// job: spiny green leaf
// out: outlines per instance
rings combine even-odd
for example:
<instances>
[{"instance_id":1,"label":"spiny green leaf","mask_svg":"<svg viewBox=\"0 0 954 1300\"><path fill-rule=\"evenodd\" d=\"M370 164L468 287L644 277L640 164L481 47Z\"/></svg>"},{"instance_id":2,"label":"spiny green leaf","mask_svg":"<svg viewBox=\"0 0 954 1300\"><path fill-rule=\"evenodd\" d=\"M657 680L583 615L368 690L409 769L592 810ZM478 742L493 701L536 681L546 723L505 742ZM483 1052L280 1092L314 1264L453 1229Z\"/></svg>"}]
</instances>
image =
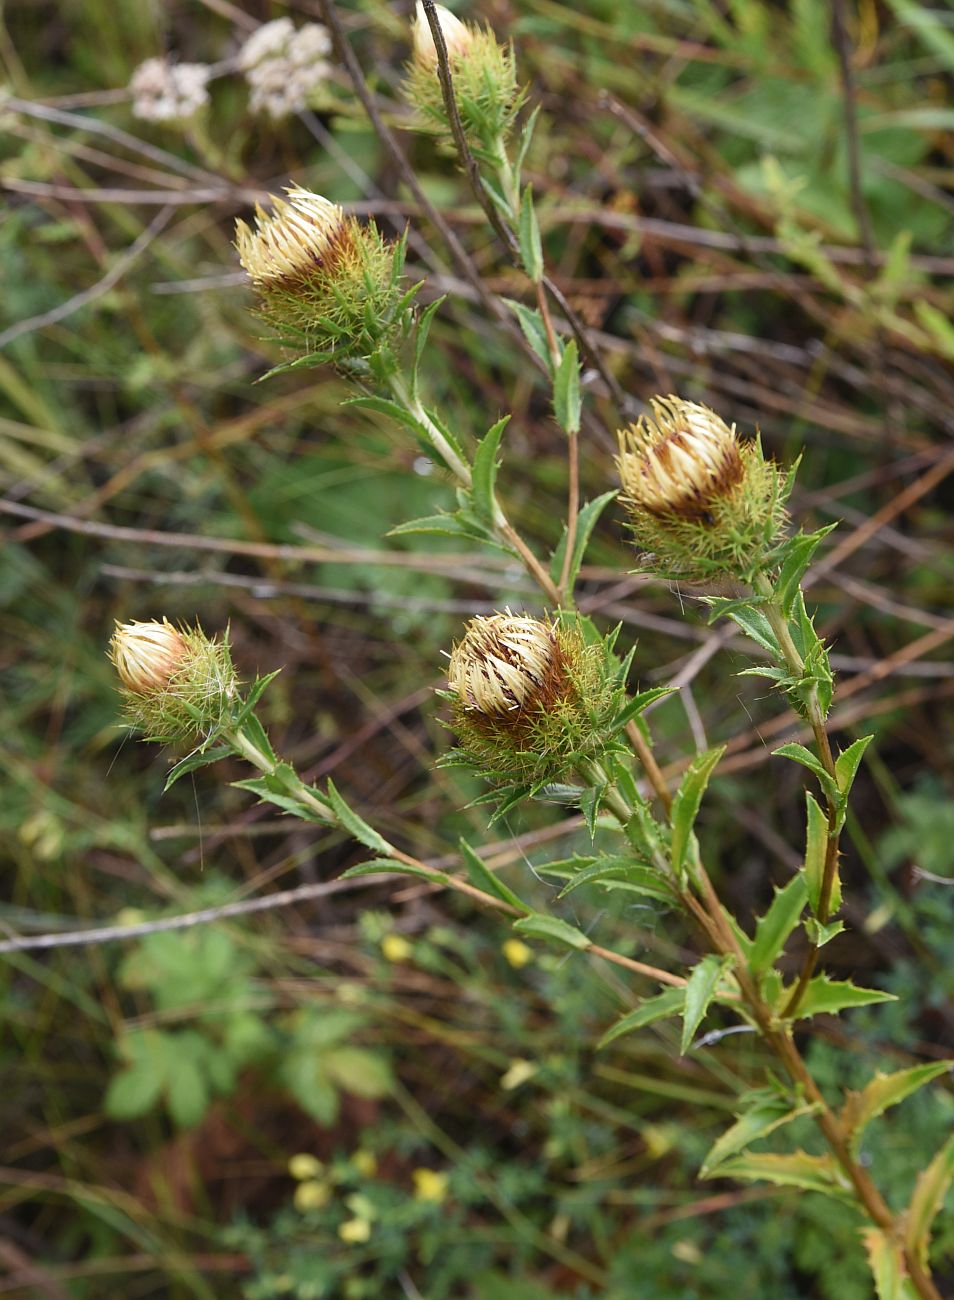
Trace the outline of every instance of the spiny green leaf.
<instances>
[{"instance_id":1,"label":"spiny green leaf","mask_svg":"<svg viewBox=\"0 0 954 1300\"><path fill-rule=\"evenodd\" d=\"M297 775L288 763L278 764L273 773L232 783L234 787L249 791L257 795L262 802L267 802L300 819L318 824L329 825L329 819L321 816L302 799L295 789L298 782ZM324 798L317 790L311 790L313 795L325 802Z\"/></svg>"},{"instance_id":2,"label":"spiny green leaf","mask_svg":"<svg viewBox=\"0 0 954 1300\"><path fill-rule=\"evenodd\" d=\"M471 514L459 511L421 517L398 524L387 532L387 536L395 536L415 534L441 535L484 542L493 540L491 531L488 526Z\"/></svg>"},{"instance_id":3,"label":"spiny green leaf","mask_svg":"<svg viewBox=\"0 0 954 1300\"><path fill-rule=\"evenodd\" d=\"M790 616L797 596L801 580L819 544L838 524L831 524L811 533L799 533L785 544L780 557L781 563L778 580L776 584L776 595L786 619Z\"/></svg>"},{"instance_id":4,"label":"spiny green leaf","mask_svg":"<svg viewBox=\"0 0 954 1300\"><path fill-rule=\"evenodd\" d=\"M509 904L522 913L529 913L531 909L493 872L487 866L475 851L464 839L460 839L459 844L468 872L472 884L483 891Z\"/></svg>"},{"instance_id":5,"label":"spiny green leaf","mask_svg":"<svg viewBox=\"0 0 954 1300\"><path fill-rule=\"evenodd\" d=\"M835 763L837 786L844 800L848 795L865 752L874 736L870 735L856 741L840 754Z\"/></svg>"},{"instance_id":6,"label":"spiny green leaf","mask_svg":"<svg viewBox=\"0 0 954 1300\"><path fill-rule=\"evenodd\" d=\"M593 530L602 512L608 503L617 496L616 490L611 490L585 504L579 511L573 549L567 573L567 583L569 590L574 586ZM567 532L565 526L561 539L553 554L551 562L551 576L554 582L560 582L567 539Z\"/></svg>"},{"instance_id":7,"label":"spiny green leaf","mask_svg":"<svg viewBox=\"0 0 954 1300\"><path fill-rule=\"evenodd\" d=\"M729 600L725 598L710 597L705 599L713 611L710 622L719 617L728 617L739 626L742 631L763 648L767 650L774 659L779 660L783 658L781 648L766 616L757 606L756 601Z\"/></svg>"},{"instance_id":8,"label":"spiny green leaf","mask_svg":"<svg viewBox=\"0 0 954 1300\"><path fill-rule=\"evenodd\" d=\"M718 1167L724 1161L780 1127L815 1112L818 1108L813 1104L792 1106L791 1099L769 1088L755 1091L747 1095L745 1109L740 1112L737 1120L714 1144L707 1155L700 1170L700 1177L705 1178L721 1175Z\"/></svg>"},{"instance_id":9,"label":"spiny green leaf","mask_svg":"<svg viewBox=\"0 0 954 1300\"><path fill-rule=\"evenodd\" d=\"M943 1205L954 1178L954 1135L952 1135L924 1171L918 1177L907 1213L906 1246L916 1254L922 1265L926 1265L932 1224Z\"/></svg>"},{"instance_id":10,"label":"spiny green leaf","mask_svg":"<svg viewBox=\"0 0 954 1300\"><path fill-rule=\"evenodd\" d=\"M785 757L799 763L814 773L825 791L833 797L837 794L835 783L818 758L804 746L798 743L792 742L781 746L773 752L773 756Z\"/></svg>"},{"instance_id":11,"label":"spiny green leaf","mask_svg":"<svg viewBox=\"0 0 954 1300\"><path fill-rule=\"evenodd\" d=\"M444 872L417 867L388 858L380 858L367 861L346 870L337 878L344 879L379 874L395 874L416 876L432 883L449 883L449 876Z\"/></svg>"},{"instance_id":12,"label":"spiny green leaf","mask_svg":"<svg viewBox=\"0 0 954 1300\"><path fill-rule=\"evenodd\" d=\"M954 1067L951 1061L941 1061L913 1067L886 1075L879 1073L860 1091L849 1091L840 1118L843 1129L850 1138L852 1149L856 1151L865 1127L869 1122L935 1079L951 1072Z\"/></svg>"},{"instance_id":13,"label":"spiny green leaf","mask_svg":"<svg viewBox=\"0 0 954 1300\"><path fill-rule=\"evenodd\" d=\"M377 832L364 821L346 802L329 779L328 784L328 797L331 808L340 825L361 843L387 858L392 853L392 846Z\"/></svg>"},{"instance_id":14,"label":"spiny green leaf","mask_svg":"<svg viewBox=\"0 0 954 1300\"><path fill-rule=\"evenodd\" d=\"M711 953L700 960L692 970L685 992L682 1035L680 1051L683 1056L688 1051L696 1031L704 1018L710 1004L717 991L722 974L731 960Z\"/></svg>"},{"instance_id":15,"label":"spiny green leaf","mask_svg":"<svg viewBox=\"0 0 954 1300\"><path fill-rule=\"evenodd\" d=\"M672 890L654 867L622 857L607 856L597 859L574 874L558 895L562 899L582 886L612 882L626 885L631 891L671 903L674 897ZM549 875L546 867L540 869Z\"/></svg>"},{"instance_id":16,"label":"spiny green leaf","mask_svg":"<svg viewBox=\"0 0 954 1300\"><path fill-rule=\"evenodd\" d=\"M581 412L580 367L577 345L573 339L565 344L560 362L554 374L553 383L553 397L554 409L557 421L567 434L579 432Z\"/></svg>"},{"instance_id":17,"label":"spiny green leaf","mask_svg":"<svg viewBox=\"0 0 954 1300\"><path fill-rule=\"evenodd\" d=\"M810 792L806 792L807 819L804 870L809 902L812 910L816 915L819 911L828 841L828 818ZM829 913L837 912L841 902L841 887L836 868L829 904Z\"/></svg>"},{"instance_id":18,"label":"spiny green leaf","mask_svg":"<svg viewBox=\"0 0 954 1300\"><path fill-rule=\"evenodd\" d=\"M797 925L807 898L806 882L803 874L797 873L783 888L775 890L773 900L765 914L757 922L749 963L752 973L758 975L772 966L783 950L789 936Z\"/></svg>"},{"instance_id":19,"label":"spiny green leaf","mask_svg":"<svg viewBox=\"0 0 954 1300\"><path fill-rule=\"evenodd\" d=\"M607 788L607 784L603 782L597 785L589 786L581 790L580 799L580 808L592 840L595 838L597 820Z\"/></svg>"},{"instance_id":20,"label":"spiny green leaf","mask_svg":"<svg viewBox=\"0 0 954 1300\"><path fill-rule=\"evenodd\" d=\"M592 946L589 938L578 929L559 918L540 913L531 913L514 922L513 928L523 934L559 943L577 950L584 950Z\"/></svg>"},{"instance_id":21,"label":"spiny green leaf","mask_svg":"<svg viewBox=\"0 0 954 1300\"><path fill-rule=\"evenodd\" d=\"M860 988L848 981L833 981L825 974L811 980L802 996L796 1012L796 1018L800 1019L821 1013L833 1013L848 1008L898 1000L894 995L878 990Z\"/></svg>"},{"instance_id":22,"label":"spiny green leaf","mask_svg":"<svg viewBox=\"0 0 954 1300\"><path fill-rule=\"evenodd\" d=\"M601 1049L618 1038L663 1019L680 1014L684 1010L686 991L683 987L673 987L652 998L645 1001L633 1011L624 1016L603 1035L597 1045L597 1049Z\"/></svg>"},{"instance_id":23,"label":"spiny green leaf","mask_svg":"<svg viewBox=\"0 0 954 1300\"><path fill-rule=\"evenodd\" d=\"M521 201L518 225L518 236L522 266L533 283L539 283L543 275L543 262L541 238L539 226L534 209L532 191L528 184L524 189Z\"/></svg>"},{"instance_id":24,"label":"spiny green leaf","mask_svg":"<svg viewBox=\"0 0 954 1300\"><path fill-rule=\"evenodd\" d=\"M630 720L640 715L654 702L678 691L677 687L668 686L653 688L641 692L630 698L614 719L609 734L613 735L623 729Z\"/></svg>"},{"instance_id":25,"label":"spiny green leaf","mask_svg":"<svg viewBox=\"0 0 954 1300\"><path fill-rule=\"evenodd\" d=\"M229 745L220 745L209 749L204 749L183 759L176 763L169 773L165 782L164 791L168 790L175 782L188 773L206 765L214 763L234 753L233 747Z\"/></svg>"},{"instance_id":26,"label":"spiny green leaf","mask_svg":"<svg viewBox=\"0 0 954 1300\"><path fill-rule=\"evenodd\" d=\"M513 299L504 298L503 301L509 306L516 316L523 333L534 352L546 364L548 369L550 365L549 347L545 328L539 312Z\"/></svg>"},{"instance_id":27,"label":"spiny green leaf","mask_svg":"<svg viewBox=\"0 0 954 1300\"><path fill-rule=\"evenodd\" d=\"M673 871L680 872L684 864L690 836L710 776L725 751L725 746L719 746L696 756L685 773L672 805L671 818L672 831L671 848Z\"/></svg>"},{"instance_id":28,"label":"spiny green leaf","mask_svg":"<svg viewBox=\"0 0 954 1300\"><path fill-rule=\"evenodd\" d=\"M511 416L507 415L503 417L494 424L477 446L473 462L472 498L475 511L480 518L488 522L494 519L495 487L498 466L497 453L502 435Z\"/></svg>"},{"instance_id":29,"label":"spiny green leaf","mask_svg":"<svg viewBox=\"0 0 954 1300\"><path fill-rule=\"evenodd\" d=\"M756 1181L767 1181L777 1185L793 1186L829 1194L841 1198L851 1199L851 1188L833 1157L829 1155L811 1155L803 1151L787 1154L763 1153L748 1153L722 1163L717 1171L719 1177Z\"/></svg>"},{"instance_id":30,"label":"spiny green leaf","mask_svg":"<svg viewBox=\"0 0 954 1300\"><path fill-rule=\"evenodd\" d=\"M880 1229L868 1228L862 1235L875 1284L877 1300L917 1300L917 1293L907 1274L902 1251L898 1242L888 1238Z\"/></svg>"}]
</instances>

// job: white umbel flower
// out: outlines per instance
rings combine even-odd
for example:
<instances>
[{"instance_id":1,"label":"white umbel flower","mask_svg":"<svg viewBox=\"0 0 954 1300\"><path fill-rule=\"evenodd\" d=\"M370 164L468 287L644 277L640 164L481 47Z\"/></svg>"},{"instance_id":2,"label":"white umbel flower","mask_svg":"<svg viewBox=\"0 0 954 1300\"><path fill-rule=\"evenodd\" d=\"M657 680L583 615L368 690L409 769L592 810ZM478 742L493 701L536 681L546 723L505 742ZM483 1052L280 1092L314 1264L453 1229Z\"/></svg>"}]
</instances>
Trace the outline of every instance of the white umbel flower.
<instances>
[{"instance_id":1,"label":"white umbel flower","mask_svg":"<svg viewBox=\"0 0 954 1300\"><path fill-rule=\"evenodd\" d=\"M310 96L331 75L331 66L325 57L331 52L331 38L326 28L318 23L307 23L297 30L289 18L280 18L259 27L246 41L239 52L238 61L250 88L250 106L254 112L265 113L275 119L280 119L307 108Z\"/></svg>"},{"instance_id":2,"label":"white umbel flower","mask_svg":"<svg viewBox=\"0 0 954 1300\"><path fill-rule=\"evenodd\" d=\"M205 65L194 63L174 63L162 57L155 57L147 60L138 67L131 78L129 89L132 95L132 113L139 120L158 122L188 119L209 102L207 85L212 71Z\"/></svg>"}]
</instances>

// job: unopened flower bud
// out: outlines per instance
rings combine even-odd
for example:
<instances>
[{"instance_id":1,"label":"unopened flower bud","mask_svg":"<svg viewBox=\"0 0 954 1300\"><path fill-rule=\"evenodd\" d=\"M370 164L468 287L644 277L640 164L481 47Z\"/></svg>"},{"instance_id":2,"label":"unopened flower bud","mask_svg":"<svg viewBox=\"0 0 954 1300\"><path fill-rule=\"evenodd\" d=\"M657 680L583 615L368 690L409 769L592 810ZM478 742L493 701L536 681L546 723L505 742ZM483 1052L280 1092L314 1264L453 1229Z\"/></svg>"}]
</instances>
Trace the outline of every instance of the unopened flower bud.
<instances>
[{"instance_id":1,"label":"unopened flower bud","mask_svg":"<svg viewBox=\"0 0 954 1300\"><path fill-rule=\"evenodd\" d=\"M453 647L448 667L449 697L453 704L453 726L461 746L449 760L469 763L494 781L547 782L572 768L576 762L597 749L616 693L604 669L604 657L600 645L587 645L576 622L550 622L507 612L471 619L462 640Z\"/></svg>"},{"instance_id":2,"label":"unopened flower bud","mask_svg":"<svg viewBox=\"0 0 954 1300\"><path fill-rule=\"evenodd\" d=\"M126 624L117 624L111 640L108 652L124 688L138 694L147 694L167 687L188 651L184 636L164 617L162 621L133 621Z\"/></svg>"},{"instance_id":3,"label":"unopened flower bud","mask_svg":"<svg viewBox=\"0 0 954 1300\"><path fill-rule=\"evenodd\" d=\"M475 31L442 5L435 5L437 20L447 48L448 58L452 65L458 59L466 55L474 42ZM414 58L428 68L437 69L438 55L429 23L422 2L418 0L415 15L412 21L412 45Z\"/></svg>"},{"instance_id":4,"label":"unopened flower bud","mask_svg":"<svg viewBox=\"0 0 954 1300\"><path fill-rule=\"evenodd\" d=\"M166 742L210 737L225 726L238 699L237 681L227 642L207 637L201 628L176 628L163 617L162 621L117 623L107 652L119 676L127 719L133 727L146 733L146 738Z\"/></svg>"},{"instance_id":5,"label":"unopened flower bud","mask_svg":"<svg viewBox=\"0 0 954 1300\"><path fill-rule=\"evenodd\" d=\"M471 147L478 156L499 164L501 145L511 128L525 96L517 88L515 63L511 46L499 44L493 32L486 28L463 22L442 5L435 5L436 18L447 50L447 60L453 83L454 96L463 129ZM432 30L423 6L419 0L411 27L412 53L403 90L405 98L415 110L421 127L438 135L449 145L452 141L439 74L439 58Z\"/></svg>"},{"instance_id":6,"label":"unopened flower bud","mask_svg":"<svg viewBox=\"0 0 954 1300\"><path fill-rule=\"evenodd\" d=\"M259 296L263 316L283 333L305 338L307 347L339 357L371 351L391 323L391 312L398 293L400 262L394 246L385 241L373 223L362 225L333 202L296 185L286 189L287 200L272 198L272 215L257 206L254 229L242 220L236 223L236 246L239 258Z\"/></svg>"},{"instance_id":7,"label":"unopened flower bud","mask_svg":"<svg viewBox=\"0 0 954 1300\"><path fill-rule=\"evenodd\" d=\"M744 579L750 576L785 525L785 481L775 465L764 458L758 440L740 441L732 428L707 407L674 397L652 399L652 414L620 431L618 465L623 494L636 544L653 555L651 567L664 576L702 580L720 575Z\"/></svg>"}]
</instances>

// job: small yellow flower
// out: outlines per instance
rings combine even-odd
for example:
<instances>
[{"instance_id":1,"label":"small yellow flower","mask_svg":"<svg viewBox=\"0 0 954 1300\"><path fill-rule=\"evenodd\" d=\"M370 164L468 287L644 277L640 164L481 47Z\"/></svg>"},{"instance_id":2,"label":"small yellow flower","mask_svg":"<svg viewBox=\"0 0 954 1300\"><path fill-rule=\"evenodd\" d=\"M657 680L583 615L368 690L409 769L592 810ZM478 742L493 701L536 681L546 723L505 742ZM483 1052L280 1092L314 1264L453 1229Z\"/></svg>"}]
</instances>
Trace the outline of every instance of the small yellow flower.
<instances>
[{"instance_id":1,"label":"small yellow flower","mask_svg":"<svg viewBox=\"0 0 954 1300\"><path fill-rule=\"evenodd\" d=\"M168 685L187 653L187 643L181 633L164 617L161 621L133 621L123 624L117 623L109 645L109 657L116 669L123 686L132 693L143 695L162 690Z\"/></svg>"},{"instance_id":2,"label":"small yellow flower","mask_svg":"<svg viewBox=\"0 0 954 1300\"><path fill-rule=\"evenodd\" d=\"M382 953L386 960L396 963L405 961L409 959L413 951L412 946L403 936L392 933L384 936L381 941L380 945Z\"/></svg>"},{"instance_id":3,"label":"small yellow flower","mask_svg":"<svg viewBox=\"0 0 954 1300\"><path fill-rule=\"evenodd\" d=\"M538 1067L535 1063L521 1058L517 1058L511 1062L510 1066L502 1077L500 1082L502 1090L509 1091L518 1088L537 1073Z\"/></svg>"},{"instance_id":4,"label":"small yellow flower","mask_svg":"<svg viewBox=\"0 0 954 1300\"><path fill-rule=\"evenodd\" d=\"M322 1208L327 1205L331 1197L331 1188L325 1183L314 1180L308 1180L302 1182L296 1187L293 1200L296 1209L302 1212L309 1210Z\"/></svg>"},{"instance_id":5,"label":"small yellow flower","mask_svg":"<svg viewBox=\"0 0 954 1300\"><path fill-rule=\"evenodd\" d=\"M377 1173L378 1165L376 1157L372 1152L365 1150L357 1150L352 1157L352 1163L356 1170L363 1176L369 1178L373 1177Z\"/></svg>"},{"instance_id":6,"label":"small yellow flower","mask_svg":"<svg viewBox=\"0 0 954 1300\"><path fill-rule=\"evenodd\" d=\"M468 52L474 41L475 34L472 28L462 22L444 6L437 4L435 8L438 23L447 48L449 62L452 64ZM432 69L437 67L438 57L430 26L422 2L418 0L415 16L412 22L412 41L414 58L425 67Z\"/></svg>"},{"instance_id":7,"label":"small yellow flower","mask_svg":"<svg viewBox=\"0 0 954 1300\"><path fill-rule=\"evenodd\" d=\"M370 1221L365 1218L355 1217L342 1223L338 1229L338 1234L341 1240L348 1244L364 1244L370 1239L372 1228Z\"/></svg>"},{"instance_id":8,"label":"small yellow flower","mask_svg":"<svg viewBox=\"0 0 954 1300\"><path fill-rule=\"evenodd\" d=\"M318 1178L324 1173L324 1164L310 1153L297 1153L290 1157L288 1164L288 1170L292 1177L300 1181Z\"/></svg>"},{"instance_id":9,"label":"small yellow flower","mask_svg":"<svg viewBox=\"0 0 954 1300\"><path fill-rule=\"evenodd\" d=\"M448 1174L421 1167L412 1171L412 1178L415 1186L414 1195L415 1199L440 1204L446 1199L448 1188Z\"/></svg>"},{"instance_id":10,"label":"small yellow flower","mask_svg":"<svg viewBox=\"0 0 954 1300\"><path fill-rule=\"evenodd\" d=\"M515 969L521 969L533 960L533 950L521 940L514 938L508 938L502 945L502 952L508 963Z\"/></svg>"}]
</instances>

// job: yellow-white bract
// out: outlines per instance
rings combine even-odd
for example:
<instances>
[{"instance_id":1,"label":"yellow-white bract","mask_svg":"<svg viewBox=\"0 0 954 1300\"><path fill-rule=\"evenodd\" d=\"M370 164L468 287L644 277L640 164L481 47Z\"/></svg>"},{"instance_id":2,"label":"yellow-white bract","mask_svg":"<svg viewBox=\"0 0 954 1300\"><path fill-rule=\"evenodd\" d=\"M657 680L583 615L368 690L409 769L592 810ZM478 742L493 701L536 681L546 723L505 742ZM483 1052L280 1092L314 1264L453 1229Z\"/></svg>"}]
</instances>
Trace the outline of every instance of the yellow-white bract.
<instances>
[{"instance_id":1,"label":"yellow-white bract","mask_svg":"<svg viewBox=\"0 0 954 1300\"><path fill-rule=\"evenodd\" d=\"M325 268L330 256L347 230L344 211L337 204L296 185L286 189L287 200L273 198L274 212L270 215L257 206L254 230L244 221L236 222L236 245L240 262L258 289L291 284Z\"/></svg>"},{"instance_id":2,"label":"yellow-white bract","mask_svg":"<svg viewBox=\"0 0 954 1300\"><path fill-rule=\"evenodd\" d=\"M163 690L169 683L187 652L187 644L182 635L166 618L161 621L133 621L123 624L118 623L109 644L109 656L116 669L122 685L128 690L141 695Z\"/></svg>"},{"instance_id":3,"label":"yellow-white bract","mask_svg":"<svg viewBox=\"0 0 954 1300\"><path fill-rule=\"evenodd\" d=\"M449 61L453 61L465 54L472 44L474 37L473 30L460 20L444 6L436 5L435 10L439 26L447 48ZM415 59L426 66L436 68L438 61L437 51L423 5L418 0L415 16L412 22L412 44Z\"/></svg>"},{"instance_id":4,"label":"yellow-white bract","mask_svg":"<svg viewBox=\"0 0 954 1300\"><path fill-rule=\"evenodd\" d=\"M519 709L538 696L546 681L556 651L556 641L551 625L527 616L515 616L509 612L471 619L463 640L453 647L448 668L449 685L465 708L487 715L506 713Z\"/></svg>"}]
</instances>

